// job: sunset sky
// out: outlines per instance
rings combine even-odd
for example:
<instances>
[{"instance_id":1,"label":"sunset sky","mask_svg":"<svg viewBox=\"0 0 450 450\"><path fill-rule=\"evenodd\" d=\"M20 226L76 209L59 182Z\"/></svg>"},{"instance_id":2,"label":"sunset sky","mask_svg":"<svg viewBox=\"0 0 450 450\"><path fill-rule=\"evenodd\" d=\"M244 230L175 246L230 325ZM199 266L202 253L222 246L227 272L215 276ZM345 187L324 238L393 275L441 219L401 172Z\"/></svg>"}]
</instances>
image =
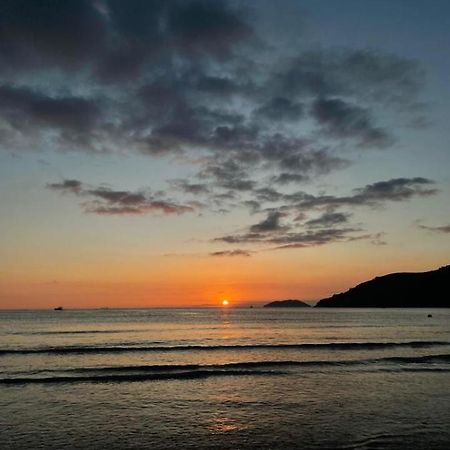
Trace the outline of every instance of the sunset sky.
<instances>
[{"instance_id":1,"label":"sunset sky","mask_svg":"<svg viewBox=\"0 0 450 450\"><path fill-rule=\"evenodd\" d=\"M0 308L204 306L220 305L225 297L231 305L287 298L315 300L346 289L359 282L388 272L430 270L450 263L450 2L446 0L259 0L249 1L155 0L0 0Z\"/></svg>"}]
</instances>

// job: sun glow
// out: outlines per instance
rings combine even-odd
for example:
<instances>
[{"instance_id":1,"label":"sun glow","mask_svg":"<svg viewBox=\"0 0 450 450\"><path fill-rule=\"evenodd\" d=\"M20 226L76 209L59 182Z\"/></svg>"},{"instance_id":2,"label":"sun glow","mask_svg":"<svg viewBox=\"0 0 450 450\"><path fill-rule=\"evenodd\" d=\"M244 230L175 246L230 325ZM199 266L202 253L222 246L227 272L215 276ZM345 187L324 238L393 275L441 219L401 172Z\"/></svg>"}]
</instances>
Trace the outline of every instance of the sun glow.
<instances>
[{"instance_id":1,"label":"sun glow","mask_svg":"<svg viewBox=\"0 0 450 450\"><path fill-rule=\"evenodd\" d=\"M222 306L227 306L229 305L229 301L227 299L223 299L225 300L222 300Z\"/></svg>"}]
</instances>

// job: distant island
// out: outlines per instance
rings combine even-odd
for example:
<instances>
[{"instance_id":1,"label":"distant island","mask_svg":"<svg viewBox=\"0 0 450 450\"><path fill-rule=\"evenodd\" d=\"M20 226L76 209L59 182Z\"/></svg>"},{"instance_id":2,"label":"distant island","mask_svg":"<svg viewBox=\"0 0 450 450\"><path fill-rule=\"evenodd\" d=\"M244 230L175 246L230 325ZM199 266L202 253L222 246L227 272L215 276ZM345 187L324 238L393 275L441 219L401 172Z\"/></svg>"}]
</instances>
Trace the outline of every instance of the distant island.
<instances>
[{"instance_id":1,"label":"distant island","mask_svg":"<svg viewBox=\"0 0 450 450\"><path fill-rule=\"evenodd\" d=\"M450 308L450 265L433 271L417 273L395 273L381 276L360 284L350 289L346 292L337 294L319 301L315 307L346 307L369 308L400 308L404 307L411 308Z\"/></svg>"},{"instance_id":2,"label":"distant island","mask_svg":"<svg viewBox=\"0 0 450 450\"><path fill-rule=\"evenodd\" d=\"M291 299L287 300L273 301L264 305L265 309L267 307L269 308L274 307L278 308L279 307L285 308L283 307L310 307L310 305L302 301L293 299Z\"/></svg>"}]
</instances>

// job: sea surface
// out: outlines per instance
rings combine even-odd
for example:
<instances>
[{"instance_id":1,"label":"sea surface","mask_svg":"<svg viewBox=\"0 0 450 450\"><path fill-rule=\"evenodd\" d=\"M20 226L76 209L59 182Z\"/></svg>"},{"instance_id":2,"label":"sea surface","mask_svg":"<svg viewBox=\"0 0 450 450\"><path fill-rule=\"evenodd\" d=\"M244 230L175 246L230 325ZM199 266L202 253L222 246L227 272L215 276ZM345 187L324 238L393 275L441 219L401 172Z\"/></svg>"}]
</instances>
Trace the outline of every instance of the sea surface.
<instances>
[{"instance_id":1,"label":"sea surface","mask_svg":"<svg viewBox=\"0 0 450 450\"><path fill-rule=\"evenodd\" d=\"M286 449L450 449L450 310L436 309L243 309L208 309L0 311L0 449Z\"/></svg>"}]
</instances>

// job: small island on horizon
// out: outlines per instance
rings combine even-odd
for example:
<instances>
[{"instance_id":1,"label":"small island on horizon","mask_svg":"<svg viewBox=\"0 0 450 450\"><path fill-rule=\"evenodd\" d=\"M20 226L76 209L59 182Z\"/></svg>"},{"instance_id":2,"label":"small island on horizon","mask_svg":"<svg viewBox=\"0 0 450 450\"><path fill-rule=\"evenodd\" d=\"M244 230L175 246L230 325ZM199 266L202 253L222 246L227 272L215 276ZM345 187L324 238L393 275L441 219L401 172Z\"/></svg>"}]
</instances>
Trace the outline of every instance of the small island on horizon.
<instances>
[{"instance_id":1,"label":"small island on horizon","mask_svg":"<svg viewBox=\"0 0 450 450\"><path fill-rule=\"evenodd\" d=\"M394 273L378 277L360 284L343 293L335 294L318 302L314 307L338 307L367 308L450 308L449 294L450 278L450 264L435 270L426 272L410 273Z\"/></svg>"},{"instance_id":2,"label":"small island on horizon","mask_svg":"<svg viewBox=\"0 0 450 450\"><path fill-rule=\"evenodd\" d=\"M271 307L277 308L282 307L280 308L287 307L310 307L310 305L302 301L294 299L289 299L287 300L283 300L273 301L264 305L264 308L273 308Z\"/></svg>"}]
</instances>

